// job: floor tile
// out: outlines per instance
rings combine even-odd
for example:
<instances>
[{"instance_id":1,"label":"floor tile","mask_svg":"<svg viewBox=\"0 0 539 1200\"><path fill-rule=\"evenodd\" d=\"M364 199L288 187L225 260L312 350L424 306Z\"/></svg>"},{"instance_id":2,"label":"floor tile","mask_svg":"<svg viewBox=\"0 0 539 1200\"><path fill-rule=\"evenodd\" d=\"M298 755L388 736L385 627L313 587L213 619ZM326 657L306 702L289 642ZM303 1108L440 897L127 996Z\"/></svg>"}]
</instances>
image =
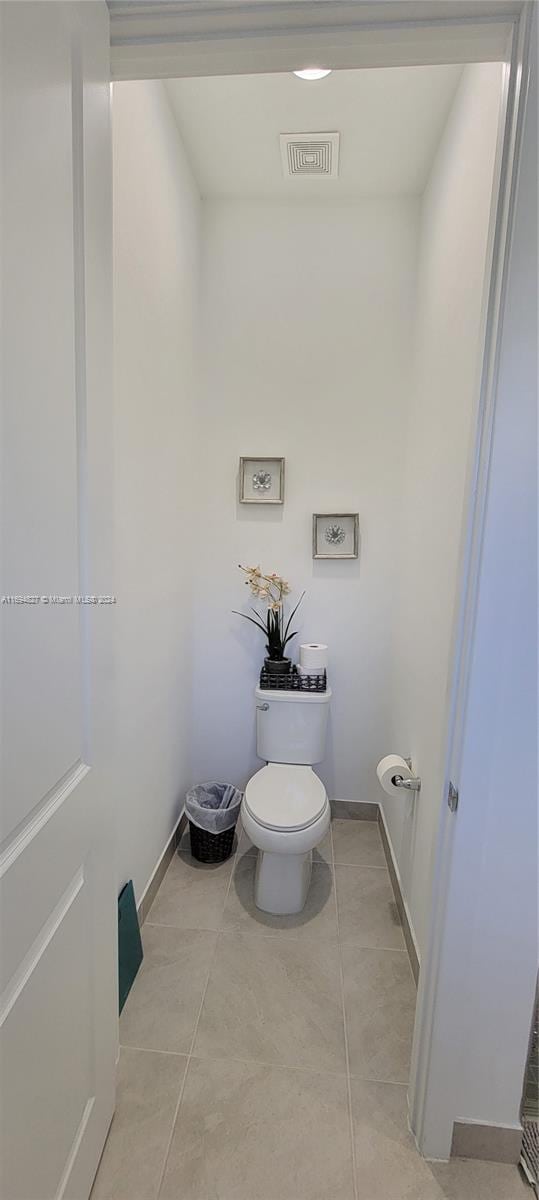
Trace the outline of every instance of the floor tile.
<instances>
[{"instance_id":1,"label":"floor tile","mask_svg":"<svg viewBox=\"0 0 539 1200\"><path fill-rule=\"evenodd\" d=\"M180 1056L122 1048L120 1057L117 1086L116 1110L91 1195L91 1200L152 1200L157 1196L161 1173L183 1079L188 1059Z\"/></svg>"},{"instance_id":2,"label":"floor tile","mask_svg":"<svg viewBox=\"0 0 539 1200\"><path fill-rule=\"evenodd\" d=\"M194 1054L204 1057L229 1057L339 1072L345 1069L344 1043L338 947L328 942L226 933L220 935L198 1028Z\"/></svg>"},{"instance_id":3,"label":"floor tile","mask_svg":"<svg viewBox=\"0 0 539 1200\"><path fill-rule=\"evenodd\" d=\"M335 873L340 939L366 947L404 949L405 943L400 919L388 873L376 867L336 866Z\"/></svg>"},{"instance_id":4,"label":"floor tile","mask_svg":"<svg viewBox=\"0 0 539 1200\"><path fill-rule=\"evenodd\" d=\"M352 1079L351 1083L358 1200L442 1200L444 1193L434 1178L429 1164L424 1161L417 1151L408 1129L407 1114L407 1090L405 1085L367 1082Z\"/></svg>"},{"instance_id":5,"label":"floor tile","mask_svg":"<svg viewBox=\"0 0 539 1200\"><path fill-rule=\"evenodd\" d=\"M387 867L380 833L377 822L371 821L335 820L332 825L333 843L333 854L335 863L353 865Z\"/></svg>"},{"instance_id":6,"label":"floor tile","mask_svg":"<svg viewBox=\"0 0 539 1200\"><path fill-rule=\"evenodd\" d=\"M310 888L305 906L301 913L287 916L274 916L257 909L254 899L255 872L257 859L245 854L236 866L228 896L222 923L223 929L265 934L286 934L293 937L315 937L337 940L336 908L332 868L324 863L314 863Z\"/></svg>"},{"instance_id":7,"label":"floor tile","mask_svg":"<svg viewBox=\"0 0 539 1200\"><path fill-rule=\"evenodd\" d=\"M238 1200L354 1200L345 1078L248 1063L191 1060L161 1194L161 1200Z\"/></svg>"},{"instance_id":8,"label":"floor tile","mask_svg":"<svg viewBox=\"0 0 539 1200\"><path fill-rule=\"evenodd\" d=\"M344 942L341 947L343 968L345 1008L351 1073L364 1078L384 1081L407 1082L408 1078L416 999L415 987L407 954L402 951L366 949Z\"/></svg>"},{"instance_id":9,"label":"floor tile","mask_svg":"<svg viewBox=\"0 0 539 1200\"><path fill-rule=\"evenodd\" d=\"M122 1014L120 1022L120 1044L156 1050L167 1050L184 1053L189 1051L215 945L217 934L200 931L187 931L161 926L146 925L143 929L144 960Z\"/></svg>"},{"instance_id":10,"label":"floor tile","mask_svg":"<svg viewBox=\"0 0 539 1200\"><path fill-rule=\"evenodd\" d=\"M178 852L174 857L147 917L148 923L170 925L180 928L217 930L220 926L225 899L234 859L230 857L225 863L213 865L199 863L190 854L189 837L187 833L182 839Z\"/></svg>"},{"instance_id":11,"label":"floor tile","mask_svg":"<svg viewBox=\"0 0 539 1200\"><path fill-rule=\"evenodd\" d=\"M437 1164L430 1164L430 1169L441 1190L441 1196L446 1200L531 1200L533 1194L532 1190L520 1174L518 1167L506 1164L453 1159L449 1163Z\"/></svg>"}]
</instances>

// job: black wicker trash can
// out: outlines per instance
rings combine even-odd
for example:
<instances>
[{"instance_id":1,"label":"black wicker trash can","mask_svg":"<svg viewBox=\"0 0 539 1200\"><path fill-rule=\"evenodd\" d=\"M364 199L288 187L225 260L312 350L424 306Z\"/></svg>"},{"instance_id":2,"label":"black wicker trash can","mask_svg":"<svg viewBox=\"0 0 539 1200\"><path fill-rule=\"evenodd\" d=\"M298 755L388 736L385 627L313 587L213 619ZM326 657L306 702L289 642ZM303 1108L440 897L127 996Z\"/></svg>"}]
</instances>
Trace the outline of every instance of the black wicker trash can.
<instances>
[{"instance_id":1,"label":"black wicker trash can","mask_svg":"<svg viewBox=\"0 0 539 1200\"><path fill-rule=\"evenodd\" d=\"M219 863L225 861L232 854L235 832L235 826L218 834L203 830L189 821L191 853L194 858L203 863Z\"/></svg>"},{"instance_id":2,"label":"black wicker trash can","mask_svg":"<svg viewBox=\"0 0 539 1200\"><path fill-rule=\"evenodd\" d=\"M194 858L201 862L210 864L223 862L232 854L236 824L239 814L243 794L232 785L212 782L198 785L188 792L186 798L186 810L189 821L191 852Z\"/></svg>"}]
</instances>

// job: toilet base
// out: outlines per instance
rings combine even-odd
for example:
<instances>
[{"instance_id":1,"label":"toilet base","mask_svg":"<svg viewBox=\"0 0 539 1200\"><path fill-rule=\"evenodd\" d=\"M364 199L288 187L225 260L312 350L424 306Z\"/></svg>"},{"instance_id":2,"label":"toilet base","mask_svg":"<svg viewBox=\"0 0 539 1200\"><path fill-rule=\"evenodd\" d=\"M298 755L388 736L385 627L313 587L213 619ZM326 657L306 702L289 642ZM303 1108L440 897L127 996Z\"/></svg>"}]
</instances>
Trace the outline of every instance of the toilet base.
<instances>
[{"instance_id":1,"label":"toilet base","mask_svg":"<svg viewBox=\"0 0 539 1200\"><path fill-rule=\"evenodd\" d=\"M275 915L291 915L301 912L305 904L310 884L312 871L312 851L298 855L290 854L282 854L259 850L257 861L255 880L255 905L262 911Z\"/></svg>"}]
</instances>

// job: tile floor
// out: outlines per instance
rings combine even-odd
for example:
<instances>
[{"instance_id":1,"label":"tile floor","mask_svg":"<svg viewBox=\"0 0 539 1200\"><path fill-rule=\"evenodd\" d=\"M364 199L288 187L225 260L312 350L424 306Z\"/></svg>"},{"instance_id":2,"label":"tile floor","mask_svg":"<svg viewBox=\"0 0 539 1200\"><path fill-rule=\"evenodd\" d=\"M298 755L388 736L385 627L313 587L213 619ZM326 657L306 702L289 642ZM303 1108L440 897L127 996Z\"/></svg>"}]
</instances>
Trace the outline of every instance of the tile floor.
<instances>
[{"instance_id":1,"label":"tile floor","mask_svg":"<svg viewBox=\"0 0 539 1200\"><path fill-rule=\"evenodd\" d=\"M274 918L256 911L253 901L254 850L243 832L235 856L224 865L206 868L190 859L187 834L168 870L143 929L145 959L121 1017L117 1108L92 1194L92 1200L324 1200L524 1200L531 1194L514 1167L460 1160L437 1166L421 1160L407 1131L406 1094L415 1000L415 991L376 822L337 820L315 857L312 886L305 911L298 917Z\"/></svg>"}]
</instances>

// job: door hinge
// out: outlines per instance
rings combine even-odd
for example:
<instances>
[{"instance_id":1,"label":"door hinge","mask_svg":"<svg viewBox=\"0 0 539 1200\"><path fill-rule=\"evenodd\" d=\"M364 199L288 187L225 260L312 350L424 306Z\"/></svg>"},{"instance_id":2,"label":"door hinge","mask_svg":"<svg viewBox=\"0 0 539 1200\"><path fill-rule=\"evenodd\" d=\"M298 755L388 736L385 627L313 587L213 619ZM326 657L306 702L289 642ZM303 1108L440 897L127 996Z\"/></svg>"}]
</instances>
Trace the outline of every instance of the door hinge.
<instances>
[{"instance_id":1,"label":"door hinge","mask_svg":"<svg viewBox=\"0 0 539 1200\"><path fill-rule=\"evenodd\" d=\"M449 783L447 799L448 806L451 812L456 812L458 807L459 797L458 790L451 781Z\"/></svg>"}]
</instances>

